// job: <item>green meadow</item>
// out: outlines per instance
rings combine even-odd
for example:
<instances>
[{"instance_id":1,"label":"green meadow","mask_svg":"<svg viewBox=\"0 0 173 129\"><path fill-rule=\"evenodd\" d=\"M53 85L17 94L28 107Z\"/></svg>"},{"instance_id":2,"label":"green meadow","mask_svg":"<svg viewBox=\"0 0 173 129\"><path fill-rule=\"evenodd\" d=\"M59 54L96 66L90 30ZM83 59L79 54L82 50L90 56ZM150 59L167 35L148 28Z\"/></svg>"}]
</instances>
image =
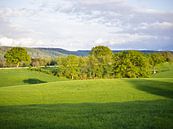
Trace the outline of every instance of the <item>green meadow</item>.
<instances>
[{"instance_id":1,"label":"green meadow","mask_svg":"<svg viewBox=\"0 0 173 129\"><path fill-rule=\"evenodd\" d=\"M68 80L43 73L35 71L31 71L26 69L6 69L0 70L0 129L173 129L173 78L171 73L173 70L172 65L169 64L170 67L166 66L160 66L160 72L151 78L129 79L108 79L86 80Z\"/></svg>"}]
</instances>

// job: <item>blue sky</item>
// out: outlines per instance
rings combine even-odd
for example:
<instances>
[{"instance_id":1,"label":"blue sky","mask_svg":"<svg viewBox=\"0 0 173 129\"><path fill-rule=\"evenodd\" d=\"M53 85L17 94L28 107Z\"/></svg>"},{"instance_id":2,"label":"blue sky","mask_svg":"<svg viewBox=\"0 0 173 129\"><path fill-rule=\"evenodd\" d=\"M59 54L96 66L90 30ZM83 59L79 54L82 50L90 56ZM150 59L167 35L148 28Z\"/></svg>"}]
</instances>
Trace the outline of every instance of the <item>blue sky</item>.
<instances>
[{"instance_id":1,"label":"blue sky","mask_svg":"<svg viewBox=\"0 0 173 129\"><path fill-rule=\"evenodd\" d=\"M138 6L142 6L147 8L151 8L164 11L173 11L173 0L129 0L128 2L132 5Z\"/></svg>"},{"instance_id":2,"label":"blue sky","mask_svg":"<svg viewBox=\"0 0 173 129\"><path fill-rule=\"evenodd\" d=\"M171 0L0 0L0 46L11 46L34 47L56 47L70 50L89 49L97 45L104 45L109 47L112 49L139 49L162 50L173 50L173 7L172 9L173 1Z\"/></svg>"}]
</instances>

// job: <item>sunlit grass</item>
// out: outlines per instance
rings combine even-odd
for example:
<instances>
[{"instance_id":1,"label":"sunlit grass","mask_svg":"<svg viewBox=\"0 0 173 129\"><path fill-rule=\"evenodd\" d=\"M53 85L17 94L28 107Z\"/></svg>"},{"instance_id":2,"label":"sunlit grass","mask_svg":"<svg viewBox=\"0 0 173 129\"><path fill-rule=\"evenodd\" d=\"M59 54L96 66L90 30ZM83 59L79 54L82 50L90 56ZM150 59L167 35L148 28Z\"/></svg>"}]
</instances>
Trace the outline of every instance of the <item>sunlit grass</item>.
<instances>
[{"instance_id":1,"label":"sunlit grass","mask_svg":"<svg viewBox=\"0 0 173 129\"><path fill-rule=\"evenodd\" d=\"M22 78L22 70L19 72L8 70L11 74L10 77L12 81L1 83L0 92L0 128L3 129L54 129L105 129L173 129L172 119L173 121L173 78L127 79L111 79L89 80L79 80L57 81L57 78L46 74L30 71L23 71L23 73L29 74ZM48 81L46 82L37 82L41 84L24 83L22 79L30 78L32 77L42 81ZM3 74L3 70L0 74L4 76L9 74ZM7 79L8 78L1 78L1 81ZM15 79L18 75L19 79Z\"/></svg>"}]
</instances>

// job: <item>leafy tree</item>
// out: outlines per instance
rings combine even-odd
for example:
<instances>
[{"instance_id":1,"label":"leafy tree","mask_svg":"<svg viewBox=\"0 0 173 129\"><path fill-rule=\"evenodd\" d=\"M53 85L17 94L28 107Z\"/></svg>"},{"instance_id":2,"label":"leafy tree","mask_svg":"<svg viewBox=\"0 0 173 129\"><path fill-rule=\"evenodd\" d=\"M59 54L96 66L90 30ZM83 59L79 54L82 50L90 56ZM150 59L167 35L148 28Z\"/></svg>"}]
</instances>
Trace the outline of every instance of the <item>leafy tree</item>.
<instances>
[{"instance_id":1,"label":"leafy tree","mask_svg":"<svg viewBox=\"0 0 173 129\"><path fill-rule=\"evenodd\" d=\"M161 54L167 63L168 62L173 62L173 53L168 51L164 52L161 53Z\"/></svg>"},{"instance_id":2,"label":"leafy tree","mask_svg":"<svg viewBox=\"0 0 173 129\"><path fill-rule=\"evenodd\" d=\"M15 47L11 49L6 52L4 56L6 60L6 63L9 64L15 64L17 68L20 64L24 63L27 64L29 64L30 60L30 57L27 53L26 49L24 48L19 47Z\"/></svg>"},{"instance_id":3,"label":"leafy tree","mask_svg":"<svg viewBox=\"0 0 173 129\"><path fill-rule=\"evenodd\" d=\"M78 64L79 70L79 78L83 80L83 79L87 79L89 77L87 75L88 71L87 67L88 65L88 57L79 57L79 66Z\"/></svg>"},{"instance_id":4,"label":"leafy tree","mask_svg":"<svg viewBox=\"0 0 173 129\"><path fill-rule=\"evenodd\" d=\"M153 69L153 73L155 74L157 70L156 71L156 67L157 65L162 63L166 61L164 57L161 53L153 53L149 55L150 63L152 65Z\"/></svg>"},{"instance_id":5,"label":"leafy tree","mask_svg":"<svg viewBox=\"0 0 173 129\"><path fill-rule=\"evenodd\" d=\"M103 76L102 75L101 71L100 70L99 63L97 59L98 58L96 58L93 56L89 56L88 58L87 67L88 71L87 69L88 73L87 72L88 76L87 74L88 78L92 79L91 78L93 79L99 77Z\"/></svg>"},{"instance_id":6,"label":"leafy tree","mask_svg":"<svg viewBox=\"0 0 173 129\"><path fill-rule=\"evenodd\" d=\"M109 78L111 76L112 72L112 66L113 62L112 64L113 59L112 61L113 54L112 52L108 47L104 46L97 46L93 48L92 49L90 55L95 57L98 61L98 63L99 69L97 69L96 76L98 76L100 78L105 77Z\"/></svg>"},{"instance_id":7,"label":"leafy tree","mask_svg":"<svg viewBox=\"0 0 173 129\"><path fill-rule=\"evenodd\" d=\"M114 54L112 52L108 47L104 46L95 46L97 47L93 47L90 53L90 55L91 55L99 59L99 58L104 57L110 57Z\"/></svg>"},{"instance_id":8,"label":"leafy tree","mask_svg":"<svg viewBox=\"0 0 173 129\"><path fill-rule=\"evenodd\" d=\"M151 74L152 65L153 66L163 62L168 61L168 56L169 58L171 57L170 53L157 53L146 55L140 52L131 50L129 51L124 51L113 54L111 50L107 47L103 46L97 46L92 49L90 55L86 57L79 57L74 55L70 55L65 57L59 57L57 61L55 61L55 63L57 62L57 68L52 71L51 72L55 75L59 76L60 77L66 77L72 79L84 79L107 78L111 78L115 77L122 78L132 78L149 77Z\"/></svg>"},{"instance_id":9,"label":"leafy tree","mask_svg":"<svg viewBox=\"0 0 173 129\"><path fill-rule=\"evenodd\" d=\"M0 57L0 67L4 67L5 65L5 61L3 57Z\"/></svg>"},{"instance_id":10,"label":"leafy tree","mask_svg":"<svg viewBox=\"0 0 173 129\"><path fill-rule=\"evenodd\" d=\"M141 53L137 51L122 51L124 52L120 52L114 55L114 62L113 69L114 75L115 77L124 78L131 78L148 77L150 74L150 65L148 59Z\"/></svg>"},{"instance_id":11,"label":"leafy tree","mask_svg":"<svg viewBox=\"0 0 173 129\"><path fill-rule=\"evenodd\" d=\"M77 56L73 55L70 55L66 57L62 57L58 58L59 71L61 71L61 75L62 75L68 78L73 79L77 79L79 74L79 66L78 68L79 62L79 58Z\"/></svg>"}]
</instances>

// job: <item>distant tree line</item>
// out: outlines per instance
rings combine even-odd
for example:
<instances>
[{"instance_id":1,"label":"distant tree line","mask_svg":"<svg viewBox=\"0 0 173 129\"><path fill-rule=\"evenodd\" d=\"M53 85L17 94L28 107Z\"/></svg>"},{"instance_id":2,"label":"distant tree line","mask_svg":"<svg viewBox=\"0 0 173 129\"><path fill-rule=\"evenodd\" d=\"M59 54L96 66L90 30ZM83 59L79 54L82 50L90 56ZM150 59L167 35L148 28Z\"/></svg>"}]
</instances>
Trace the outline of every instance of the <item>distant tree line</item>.
<instances>
[{"instance_id":1,"label":"distant tree line","mask_svg":"<svg viewBox=\"0 0 173 129\"><path fill-rule=\"evenodd\" d=\"M83 57L72 55L65 56L61 57L59 57L56 59L43 59L39 58L31 59L28 54L27 54L25 49L13 48L10 50L6 52L5 56L4 56L6 60L6 64L10 65L23 66L27 66L36 67L31 69L55 75L59 77L65 77L71 79L85 79L108 78L134 78L149 77L157 72L156 66L159 64L166 62L173 62L173 53L169 52L164 52L145 54L138 51L133 50L123 51L117 53L113 53L108 47L102 46L97 46L93 48L88 56ZM42 66L49 66L52 65L57 67L47 69L45 68L37 68L37 67ZM12 49L16 49L14 50L12 52Z\"/></svg>"}]
</instances>

